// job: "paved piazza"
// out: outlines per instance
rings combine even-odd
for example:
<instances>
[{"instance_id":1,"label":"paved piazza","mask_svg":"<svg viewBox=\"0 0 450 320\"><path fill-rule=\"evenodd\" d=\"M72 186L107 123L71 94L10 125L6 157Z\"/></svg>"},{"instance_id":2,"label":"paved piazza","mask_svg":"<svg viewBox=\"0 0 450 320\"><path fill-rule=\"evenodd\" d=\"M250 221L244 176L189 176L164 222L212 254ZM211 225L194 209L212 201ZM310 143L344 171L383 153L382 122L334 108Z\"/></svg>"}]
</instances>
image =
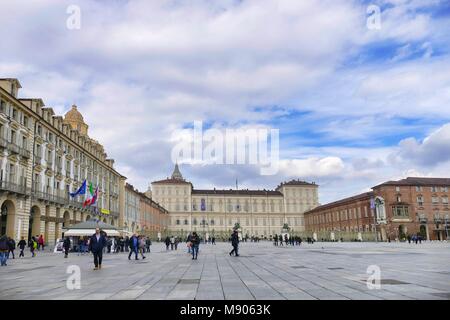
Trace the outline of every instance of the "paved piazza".
<instances>
[{"instance_id":1,"label":"paved piazza","mask_svg":"<svg viewBox=\"0 0 450 320\"><path fill-rule=\"evenodd\" d=\"M8 267L0 267L0 299L203 299L383 299L450 299L450 243L427 243L420 245L403 243L320 243L291 247L275 247L269 242L241 243L241 257L231 257L227 254L231 246L227 243L219 243L215 246L201 244L199 258L194 262L186 253L184 244L176 251L166 252L162 244L156 242L145 260L129 261L125 253L104 255L103 270L92 271L93 264L91 256L78 256L74 252L65 260L62 254L38 252L37 258L31 258L28 250L25 259L8 260ZM81 270L81 290L68 290L66 284L68 276L66 272L68 265L78 265ZM378 265L381 269L381 289L369 290L365 281L369 276L366 272L369 265Z\"/></svg>"}]
</instances>

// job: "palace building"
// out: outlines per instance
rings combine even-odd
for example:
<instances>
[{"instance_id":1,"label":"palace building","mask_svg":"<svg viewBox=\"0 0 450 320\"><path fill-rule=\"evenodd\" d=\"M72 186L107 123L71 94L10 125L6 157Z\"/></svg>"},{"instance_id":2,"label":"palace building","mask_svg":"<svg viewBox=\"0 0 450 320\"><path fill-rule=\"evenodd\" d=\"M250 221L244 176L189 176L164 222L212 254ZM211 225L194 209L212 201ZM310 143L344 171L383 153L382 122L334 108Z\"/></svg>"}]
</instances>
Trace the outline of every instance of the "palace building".
<instances>
[{"instance_id":1,"label":"palace building","mask_svg":"<svg viewBox=\"0 0 450 320\"><path fill-rule=\"evenodd\" d=\"M315 208L305 213L306 230L315 233L318 238L333 240L344 234L348 240L357 238L357 233L364 238L372 240L376 238L383 241L396 239L403 240L408 236L419 235L424 239L433 240L442 240L449 239L450 227L450 213L449 198L450 178L443 178L408 177L408 178L396 181L389 181L373 187L372 191Z\"/></svg>"},{"instance_id":2,"label":"palace building","mask_svg":"<svg viewBox=\"0 0 450 320\"><path fill-rule=\"evenodd\" d=\"M200 232L206 236L215 235L228 236L234 227L239 224L242 235L265 237L284 232L288 226L290 234L304 231L304 213L318 205L318 185L298 180L281 183L275 190L250 190L246 189L236 190L223 190L213 189L203 190L194 188L192 183L184 179L176 163L172 177L151 183L151 194L153 199L169 211L169 232L180 235L185 235L189 232L194 231Z\"/></svg>"},{"instance_id":3,"label":"palace building","mask_svg":"<svg viewBox=\"0 0 450 320\"><path fill-rule=\"evenodd\" d=\"M63 117L55 115L53 109L45 106L43 100L36 98L26 99L17 97L21 85L17 79L0 79L0 204L1 208L0 233L10 236L17 240L23 237L27 238L42 234L48 244L54 244L55 239L62 236L62 227L94 217L115 226L123 226L123 218L119 212L123 213L125 178L114 169L114 160L108 158L102 145L88 136L88 126L75 105ZM70 197L68 192L75 192L85 179L100 189L96 208L83 208L84 196Z\"/></svg>"}]
</instances>

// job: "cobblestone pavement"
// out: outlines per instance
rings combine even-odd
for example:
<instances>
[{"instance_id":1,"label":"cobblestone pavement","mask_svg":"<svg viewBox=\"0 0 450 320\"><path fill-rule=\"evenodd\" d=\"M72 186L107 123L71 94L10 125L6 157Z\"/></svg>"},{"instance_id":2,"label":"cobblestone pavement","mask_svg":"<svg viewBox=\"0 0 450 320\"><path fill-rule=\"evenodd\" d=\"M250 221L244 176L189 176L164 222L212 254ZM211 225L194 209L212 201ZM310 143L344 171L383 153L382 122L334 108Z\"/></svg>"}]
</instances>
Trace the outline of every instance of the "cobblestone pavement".
<instances>
[{"instance_id":1,"label":"cobblestone pavement","mask_svg":"<svg viewBox=\"0 0 450 320\"><path fill-rule=\"evenodd\" d=\"M28 250L25 258L19 259L17 249L15 260L8 260L8 267L0 267L0 299L200 299L350 299L431 299L435 300L450 299L450 243L426 243L419 245L404 243L316 243L312 245L305 244L293 247L275 247L270 242L242 243L240 247L241 257L229 257L230 246L227 242L214 245L201 245L199 258L195 261L188 255L184 244L180 245L177 251L166 251L162 244L156 242L145 260L128 260L125 253L104 254L103 269L94 272L91 255L79 256L72 252L67 260L60 253L38 252L37 257L31 258ZM71 265L78 265L81 271L81 290L69 290L66 283L69 275L66 268ZM366 281L369 276L366 269L371 265L378 265L381 271L381 288L369 290Z\"/></svg>"}]
</instances>

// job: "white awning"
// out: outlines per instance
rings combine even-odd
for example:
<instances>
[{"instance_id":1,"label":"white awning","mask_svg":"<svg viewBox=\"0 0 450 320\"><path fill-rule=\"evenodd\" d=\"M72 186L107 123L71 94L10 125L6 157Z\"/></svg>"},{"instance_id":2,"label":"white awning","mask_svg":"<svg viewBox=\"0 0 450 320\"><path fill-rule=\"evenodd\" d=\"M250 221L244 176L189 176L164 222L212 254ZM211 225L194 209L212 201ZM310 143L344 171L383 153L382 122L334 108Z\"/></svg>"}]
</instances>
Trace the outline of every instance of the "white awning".
<instances>
[{"instance_id":1,"label":"white awning","mask_svg":"<svg viewBox=\"0 0 450 320\"><path fill-rule=\"evenodd\" d=\"M64 236L91 236L95 233L95 229L70 229L70 228L66 231L64 231ZM110 230L104 229L106 230L101 230L104 231L107 235L108 236L120 236L120 233L116 230Z\"/></svg>"}]
</instances>

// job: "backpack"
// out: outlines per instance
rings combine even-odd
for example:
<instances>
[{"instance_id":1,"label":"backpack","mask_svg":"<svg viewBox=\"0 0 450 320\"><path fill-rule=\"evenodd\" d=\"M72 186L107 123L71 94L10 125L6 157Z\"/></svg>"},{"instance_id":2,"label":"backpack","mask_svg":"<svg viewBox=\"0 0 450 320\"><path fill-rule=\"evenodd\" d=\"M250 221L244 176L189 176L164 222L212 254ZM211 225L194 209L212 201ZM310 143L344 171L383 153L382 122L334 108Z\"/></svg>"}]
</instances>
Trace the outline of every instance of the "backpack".
<instances>
[{"instance_id":1,"label":"backpack","mask_svg":"<svg viewBox=\"0 0 450 320\"><path fill-rule=\"evenodd\" d=\"M36 241L33 241L33 248L36 249L37 249L37 247L38 245Z\"/></svg>"}]
</instances>

